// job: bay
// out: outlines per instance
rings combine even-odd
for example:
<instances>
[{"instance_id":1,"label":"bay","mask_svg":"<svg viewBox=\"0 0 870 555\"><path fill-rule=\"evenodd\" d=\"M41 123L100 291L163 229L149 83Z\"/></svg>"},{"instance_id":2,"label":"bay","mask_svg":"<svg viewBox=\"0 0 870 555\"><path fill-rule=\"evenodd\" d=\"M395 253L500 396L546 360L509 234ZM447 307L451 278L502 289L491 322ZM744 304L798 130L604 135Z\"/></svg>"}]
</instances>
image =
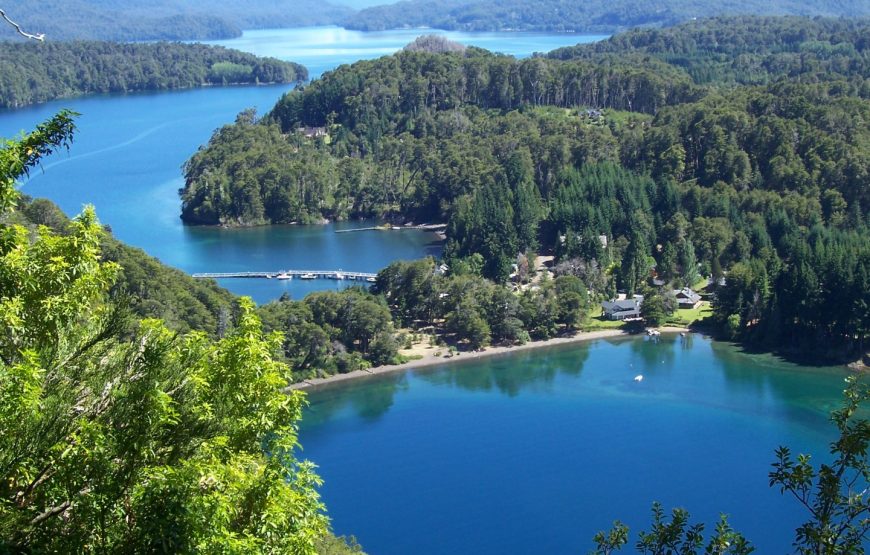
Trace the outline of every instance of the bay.
<instances>
[{"instance_id":1,"label":"bay","mask_svg":"<svg viewBox=\"0 0 870 555\"><path fill-rule=\"evenodd\" d=\"M782 362L773 357L743 354L737 347L692 334L685 338L673 334L656 341L645 338L610 340L542 349L422 370L335 384L311 391L300 437L305 457L316 462L325 481L322 492L337 534L355 534L367 552L380 554L572 554L589 552L594 534L620 519L636 532L649 525L651 503L659 500L665 508L686 507L696 521L714 525L723 511L763 554L790 553L795 528L806 516L794 500L769 487L767 476L777 445L812 454L815 462L829 459L827 446L836 432L827 415L840 401L846 371L841 368L808 368Z\"/></svg>"},{"instance_id":2,"label":"bay","mask_svg":"<svg viewBox=\"0 0 870 555\"><path fill-rule=\"evenodd\" d=\"M167 264L191 272L275 271L285 269L337 270L375 272L397 259L413 259L441 252L433 233L415 232L334 234L336 229L369 225L373 222L349 222L325 226L270 227L234 230L182 226L178 191L183 185L181 166L220 126L232 122L238 112L252 106L264 114L292 85L210 88L170 92L95 96L62 100L0 113L0 137L10 137L29 129L65 107L81 113L72 150L54 155L23 184L25 194L52 199L69 215L78 214L86 203L94 204L102 222L109 225L116 237L151 254ZM313 76L344 63L394 53L422 31L359 33L332 27L309 28L246 32L239 38L219 43L226 46L310 64ZM567 44L596 39L580 35L509 33L446 33L454 40L523 56ZM349 282L253 280L221 280L221 284L237 294L250 295L259 303L277 298L285 292L298 299L313 290L346 286Z\"/></svg>"}]
</instances>

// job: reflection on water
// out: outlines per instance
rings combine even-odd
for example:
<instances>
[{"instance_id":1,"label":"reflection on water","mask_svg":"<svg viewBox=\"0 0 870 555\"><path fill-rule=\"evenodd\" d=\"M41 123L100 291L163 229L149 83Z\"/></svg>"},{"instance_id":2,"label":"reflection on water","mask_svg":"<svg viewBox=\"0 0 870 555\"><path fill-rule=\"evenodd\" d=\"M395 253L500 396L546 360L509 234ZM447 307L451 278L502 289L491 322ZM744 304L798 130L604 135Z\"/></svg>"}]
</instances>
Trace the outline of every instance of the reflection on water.
<instances>
[{"instance_id":1,"label":"reflection on water","mask_svg":"<svg viewBox=\"0 0 870 555\"><path fill-rule=\"evenodd\" d=\"M833 431L826 414L839 402L845 370L841 368L806 368L741 352L737 347L695 335L664 334L658 341L645 337L623 338L548 348L335 384L312 391L300 436L306 458L316 461L326 482L323 493L337 532L356 534L371 553L581 553L589 550L593 534L619 517L637 529L648 524L651 501L687 507L698 520L713 523L721 510L730 514L733 525L750 536L760 553L788 553L793 529L803 516L798 506L768 487L767 476L774 448L784 443L824 461Z\"/></svg>"}]
</instances>

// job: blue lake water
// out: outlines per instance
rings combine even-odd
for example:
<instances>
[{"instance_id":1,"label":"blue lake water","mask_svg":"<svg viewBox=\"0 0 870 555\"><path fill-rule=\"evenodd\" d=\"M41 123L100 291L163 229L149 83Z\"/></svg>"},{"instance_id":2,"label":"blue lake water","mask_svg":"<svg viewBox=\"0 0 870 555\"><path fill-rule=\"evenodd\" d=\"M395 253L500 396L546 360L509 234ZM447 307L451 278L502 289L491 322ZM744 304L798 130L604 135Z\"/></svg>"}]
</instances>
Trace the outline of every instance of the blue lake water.
<instances>
[{"instance_id":1,"label":"blue lake water","mask_svg":"<svg viewBox=\"0 0 870 555\"><path fill-rule=\"evenodd\" d=\"M636 532L649 525L651 503L659 501L668 509L685 506L696 521L713 526L721 512L729 514L731 524L750 538L760 554L790 554L794 528L806 517L795 501L768 487L768 474L776 446L786 445L824 461L835 430L826 417L840 400L845 370L834 368L807 369L763 356L745 355L732 346L692 335L686 338L670 335L656 342L643 338L564 346L331 385L311 392L300 437L305 457L316 462L326 485L321 489L337 534L355 534L369 554L573 554L590 552L593 536L619 518Z\"/></svg>"},{"instance_id":2,"label":"blue lake water","mask_svg":"<svg viewBox=\"0 0 870 555\"><path fill-rule=\"evenodd\" d=\"M333 226L287 227L235 230L185 227L179 219L180 201L177 192L183 185L181 165L219 126L232 122L238 112L252 106L266 113L291 86L213 88L146 94L96 96L58 101L0 113L0 137L9 137L31 128L64 107L82 113L77 122L79 128L71 152L54 155L22 187L30 196L51 198L69 215L77 214L85 203L95 204L100 219L109 225L118 238L145 251L168 264L189 272L270 271L285 269L338 269L375 272L395 259L412 259L440 252L433 234L420 232L335 234ZM422 32L359 33L332 27L309 28L246 32L241 38L220 42L226 46L310 64L312 76L345 63L395 52ZM446 33L452 39L522 56L564 45L600 38L584 35L513 33ZM258 303L276 298L286 291L298 299L312 290L342 286L330 281L223 280L221 284L238 294L251 295ZM354 222L336 227L361 226L367 223Z\"/></svg>"},{"instance_id":3,"label":"blue lake water","mask_svg":"<svg viewBox=\"0 0 870 555\"><path fill-rule=\"evenodd\" d=\"M537 52L547 52L561 47L606 39L609 35L581 35L569 33L505 32L478 32L472 33L427 29L405 29L376 32L360 32L333 26L321 26L296 29L246 30L240 38L206 42L252 53L257 55L295 61L307 66L311 79L339 65L391 54L421 35L436 34L468 46L474 46L522 58Z\"/></svg>"}]
</instances>

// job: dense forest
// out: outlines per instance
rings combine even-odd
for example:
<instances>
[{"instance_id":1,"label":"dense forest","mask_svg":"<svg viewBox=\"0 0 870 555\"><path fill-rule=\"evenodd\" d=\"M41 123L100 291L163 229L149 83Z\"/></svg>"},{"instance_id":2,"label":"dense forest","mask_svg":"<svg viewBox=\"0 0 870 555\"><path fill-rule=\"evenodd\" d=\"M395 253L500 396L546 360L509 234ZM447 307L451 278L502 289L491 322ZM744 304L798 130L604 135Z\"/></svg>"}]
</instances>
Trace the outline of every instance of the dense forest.
<instances>
[{"instance_id":1,"label":"dense forest","mask_svg":"<svg viewBox=\"0 0 870 555\"><path fill-rule=\"evenodd\" d=\"M67 219L48 203L23 199L15 184L49 154L69 146L75 127L71 112L62 111L30 132L0 145L0 434L0 464L4 478L0 485L0 553L182 552L287 553L314 555L363 553L355 541L333 537L318 490L322 482L311 463L299 458L298 425L305 401L302 393L284 390L292 375L289 367L273 357L281 348L278 334L266 333L249 299L240 299L232 323L218 334L182 333L159 320L141 318L130 310L129 296L112 290L120 283L133 284L139 278L118 278L122 271L134 270L142 253L105 253L106 232L90 205L76 218ZM158 263L145 265L154 281L162 277ZM181 298L175 290L160 302ZM147 297L140 289L131 295Z\"/></svg>"},{"instance_id":2,"label":"dense forest","mask_svg":"<svg viewBox=\"0 0 870 555\"><path fill-rule=\"evenodd\" d=\"M168 327L178 332L201 331L216 336L229 327L237 301L236 297L209 280L197 280L184 273L161 263L141 250L127 245L115 239L109 234L103 234L100 247L103 262L117 263L121 268L109 293L116 299L122 299L127 309L137 318L153 318L163 320ZM31 199L24 197L20 202L19 210L7 219L7 223L13 222L32 230L44 225L58 235L66 236L72 231L72 222L54 203L45 199Z\"/></svg>"},{"instance_id":3,"label":"dense forest","mask_svg":"<svg viewBox=\"0 0 870 555\"><path fill-rule=\"evenodd\" d=\"M505 31L612 32L637 26L668 26L697 18L741 14L851 17L870 16L870 5L861 0L845 0L837 2L826 2L819 0L751 0L707 2L700 0L658 0L650 2L638 2L634 0L596 0L579 3L568 0L548 0L533 3L515 0L405 0L398 2L364 9L347 20L344 25L349 28L370 31L400 28L416 28L421 27L465 31Z\"/></svg>"},{"instance_id":4,"label":"dense forest","mask_svg":"<svg viewBox=\"0 0 870 555\"><path fill-rule=\"evenodd\" d=\"M861 350L868 332L870 256L868 234L870 131L868 23L826 19L740 17L688 23L668 31L636 31L601 43L520 61L474 48L437 54L413 51L342 67L285 97L259 122L249 111L221 130L187 163L182 216L187 223L245 225L366 216L449 223L445 259L449 266L468 266L469 256L482 255L481 275L502 283L519 257L550 250L560 262L576 259L605 269L617 290L638 292L652 275L669 282L691 284L698 275L720 278L735 271L721 293L716 314L719 327L734 337L783 348L818 346L819 356Z\"/></svg>"},{"instance_id":5,"label":"dense forest","mask_svg":"<svg viewBox=\"0 0 870 555\"><path fill-rule=\"evenodd\" d=\"M95 40L118 41L163 40L203 40L239 37L244 29L290 27L335 24L354 12L347 7L314 0L214 0L210 1L156 0L146 3L124 0L24 0L15 3L14 20L26 28L43 33L51 40ZM3 39L20 39L10 29Z\"/></svg>"},{"instance_id":6,"label":"dense forest","mask_svg":"<svg viewBox=\"0 0 870 555\"><path fill-rule=\"evenodd\" d=\"M0 108L16 107L54 99L94 93L112 93L185 88L213 85L266 83L289 83L307 80L307 70L300 65L271 58L263 58L226 48L193 44L168 43L128 44L105 42L56 42L7 43L0 51Z\"/></svg>"}]
</instances>

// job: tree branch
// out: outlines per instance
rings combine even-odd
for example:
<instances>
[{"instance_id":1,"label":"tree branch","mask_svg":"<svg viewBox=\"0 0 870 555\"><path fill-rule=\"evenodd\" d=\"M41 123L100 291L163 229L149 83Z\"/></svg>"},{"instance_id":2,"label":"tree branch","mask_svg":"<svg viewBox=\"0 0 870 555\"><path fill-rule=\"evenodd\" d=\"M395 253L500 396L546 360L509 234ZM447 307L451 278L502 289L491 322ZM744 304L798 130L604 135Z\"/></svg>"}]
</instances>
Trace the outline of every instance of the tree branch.
<instances>
[{"instance_id":1,"label":"tree branch","mask_svg":"<svg viewBox=\"0 0 870 555\"><path fill-rule=\"evenodd\" d=\"M31 34L26 32L22 29L20 25L10 19L7 15L3 9L0 9L0 16L4 20L10 25L16 29L17 33L26 38L36 40L42 42L44 41L45 35L41 33L39 34Z\"/></svg>"}]
</instances>

